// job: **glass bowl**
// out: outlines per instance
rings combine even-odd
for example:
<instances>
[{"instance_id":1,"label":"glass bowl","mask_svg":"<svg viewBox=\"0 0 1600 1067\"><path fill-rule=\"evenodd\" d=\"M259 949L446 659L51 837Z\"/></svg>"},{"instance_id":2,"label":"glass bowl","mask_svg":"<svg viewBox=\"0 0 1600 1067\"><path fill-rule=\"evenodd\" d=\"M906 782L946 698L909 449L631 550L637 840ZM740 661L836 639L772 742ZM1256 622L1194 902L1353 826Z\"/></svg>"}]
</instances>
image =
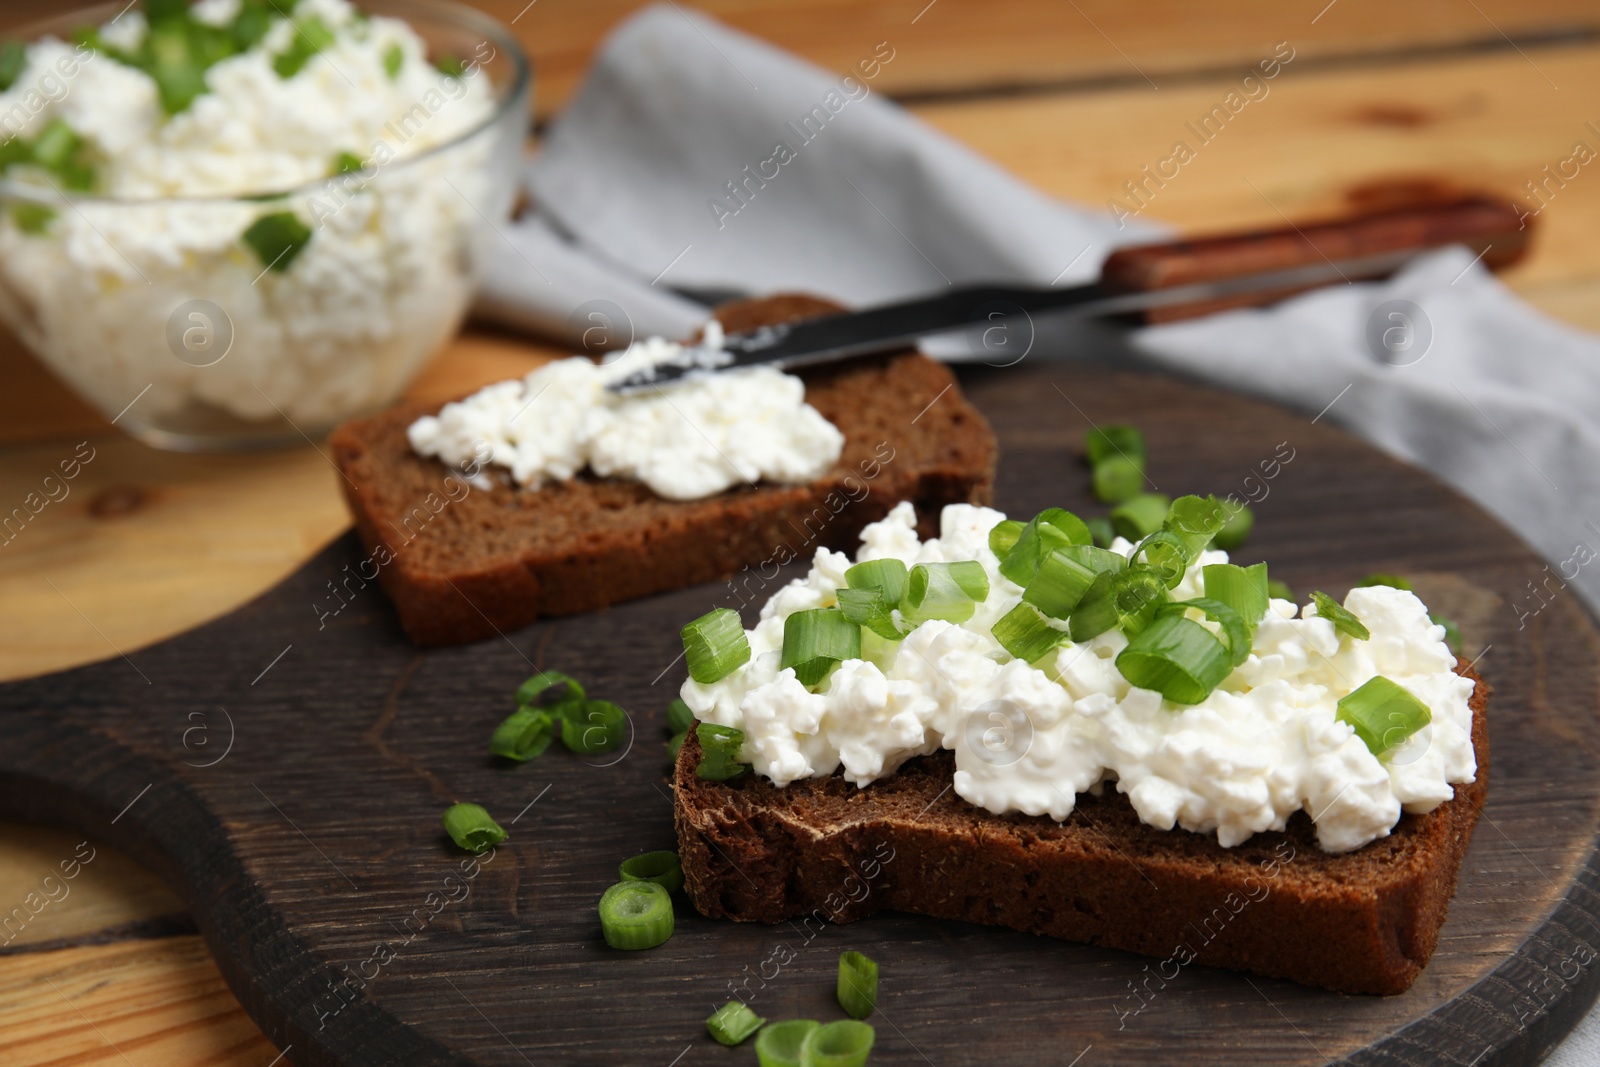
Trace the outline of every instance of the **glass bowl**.
<instances>
[{"instance_id":1,"label":"glass bowl","mask_svg":"<svg viewBox=\"0 0 1600 1067\"><path fill-rule=\"evenodd\" d=\"M0 175L0 317L58 377L123 430L155 447L184 451L227 451L285 445L319 437L341 421L388 406L458 329L471 303L483 248L512 210L528 115L531 69L519 45L499 23L463 6L431 0L367 0L364 11L404 19L427 46L429 58L464 57L467 69L455 82L440 72L439 87L383 129L388 151L369 145L363 169L285 189L241 189L226 195L143 199L74 193ZM446 141L408 155L403 144L459 100L476 96L474 108L485 110L484 94L464 83L479 76L488 80L488 109ZM126 9L123 0L27 27L23 40L52 36L67 42L81 27L102 25ZM294 243L295 219L309 239L274 263L268 256ZM66 72L56 84L63 97L73 89ZM352 146L328 145L329 157Z\"/></svg>"}]
</instances>

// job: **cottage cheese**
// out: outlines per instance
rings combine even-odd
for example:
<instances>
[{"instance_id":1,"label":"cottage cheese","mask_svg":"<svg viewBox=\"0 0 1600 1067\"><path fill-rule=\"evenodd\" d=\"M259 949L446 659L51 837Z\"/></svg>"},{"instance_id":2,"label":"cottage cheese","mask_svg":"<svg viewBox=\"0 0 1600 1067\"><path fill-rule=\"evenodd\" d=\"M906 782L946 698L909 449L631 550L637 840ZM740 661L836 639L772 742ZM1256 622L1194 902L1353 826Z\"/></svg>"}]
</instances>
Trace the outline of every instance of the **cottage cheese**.
<instances>
[{"instance_id":1,"label":"cottage cheese","mask_svg":"<svg viewBox=\"0 0 1600 1067\"><path fill-rule=\"evenodd\" d=\"M1477 774L1468 702L1473 685L1453 672L1455 658L1415 594L1386 587L1354 588L1344 603L1372 632L1369 641L1344 637L1312 607L1275 599L1257 629L1252 654L1203 703L1185 707L1127 683L1113 662L1128 640L1117 630L1083 643L1066 642L1042 670L1009 657L988 631L994 622L1018 603L1022 590L1001 575L986 536L1003 514L962 504L944 508L939 539L918 541L912 505L903 503L863 532L859 560L892 557L911 564L978 560L990 575L991 595L967 623L926 622L898 643L867 640L863 659L844 662L813 694L779 666L785 618L795 611L831 606L851 559L820 548L810 573L776 592L749 636L752 660L718 684L684 683L681 697L702 721L742 729L746 737L742 758L777 785L836 772L861 787L893 771L905 760L943 748L955 751L954 792L984 810L1068 818L1077 794L1113 780L1146 824L1213 834L1229 848L1264 830L1282 830L1296 810L1311 814L1323 850L1349 851L1388 834L1403 812L1429 812ZM1429 706L1433 721L1380 761L1336 714L1337 701L1379 673L1404 686ZM1203 565L1227 561L1226 552L1204 552L1173 593L1178 600L1201 595ZM1121 539L1113 547L1127 556L1133 547Z\"/></svg>"},{"instance_id":2,"label":"cottage cheese","mask_svg":"<svg viewBox=\"0 0 1600 1067\"><path fill-rule=\"evenodd\" d=\"M337 33L334 42L288 79L273 71L272 59L291 45L296 27L280 18L258 45L208 68L207 88L188 108L169 118L148 75L90 50L49 38L29 44L23 74L0 98L0 126L26 139L60 118L91 145L100 182L93 197L60 206L44 233L26 233L9 214L0 219L0 310L52 367L104 410L115 413L140 396L130 422L212 410L250 421L286 415L308 430L389 402L458 325L472 295L471 246L484 217L505 211L510 179L496 187L486 170L492 152L494 91L481 71L453 80L433 68L422 40L402 20L362 16L346 0L302 0L279 6L297 18L318 17ZM168 341L169 316L196 298L214 302L231 322L232 347L218 363L199 367L176 357ZM283 272L268 270L240 235L263 214L289 210L314 230L311 240ZM108 43L132 48L146 32L140 11L130 10L101 30ZM377 174L319 186L341 151L360 157ZM237 0L203 0L195 17L221 24L232 17ZM6 174L10 182L43 186L46 176L19 165ZM428 159L404 161L477 130L481 132ZM392 79L385 69L385 55L397 47L403 61ZM300 188L271 201L234 198Z\"/></svg>"},{"instance_id":3,"label":"cottage cheese","mask_svg":"<svg viewBox=\"0 0 1600 1067\"><path fill-rule=\"evenodd\" d=\"M791 483L813 482L835 464L843 447L843 434L804 400L804 385L798 378L769 367L754 367L683 379L650 392L619 396L605 387L653 364L721 350L721 326L711 319L702 344L693 349L658 338L635 343L613 361L598 365L581 356L553 362L518 380L497 383L412 424L408 436L414 451L456 465L469 462L488 444L492 463L507 469L517 484L536 488L545 481L570 479L586 468L599 475L640 480L663 498L681 500L704 498L737 485L767 481Z\"/></svg>"}]
</instances>

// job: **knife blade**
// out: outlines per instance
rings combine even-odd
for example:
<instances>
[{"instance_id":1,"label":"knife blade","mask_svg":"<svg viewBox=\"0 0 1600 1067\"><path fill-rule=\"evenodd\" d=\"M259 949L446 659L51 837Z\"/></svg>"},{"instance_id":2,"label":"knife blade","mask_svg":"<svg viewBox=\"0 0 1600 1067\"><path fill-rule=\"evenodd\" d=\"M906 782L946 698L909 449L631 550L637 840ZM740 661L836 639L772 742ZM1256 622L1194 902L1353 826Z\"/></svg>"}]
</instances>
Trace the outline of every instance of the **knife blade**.
<instances>
[{"instance_id":1,"label":"knife blade","mask_svg":"<svg viewBox=\"0 0 1600 1067\"><path fill-rule=\"evenodd\" d=\"M957 288L934 296L728 335L719 349L688 345L679 356L609 383L608 389L624 394L648 390L686 377L760 365L790 369L904 348L918 339L958 330L989 327L1024 316L1097 317L1143 313L1152 319L1171 319L1184 310L1244 305L1323 285L1387 276L1424 250L1455 242L1479 247L1485 263L1499 267L1520 257L1528 239L1515 208L1503 201L1475 198L1451 203L1385 211L1319 224L1125 249L1109 258L1098 282L1065 288L980 285Z\"/></svg>"}]
</instances>

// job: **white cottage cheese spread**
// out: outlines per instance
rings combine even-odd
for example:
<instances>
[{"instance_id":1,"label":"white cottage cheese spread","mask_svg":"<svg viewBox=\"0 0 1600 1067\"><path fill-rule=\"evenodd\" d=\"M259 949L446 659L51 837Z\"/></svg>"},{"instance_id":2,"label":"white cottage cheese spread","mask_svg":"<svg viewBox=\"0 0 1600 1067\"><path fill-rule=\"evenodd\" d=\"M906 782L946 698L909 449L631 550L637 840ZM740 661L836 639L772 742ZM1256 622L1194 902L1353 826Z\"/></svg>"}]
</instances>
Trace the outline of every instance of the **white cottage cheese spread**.
<instances>
[{"instance_id":1,"label":"white cottage cheese spread","mask_svg":"<svg viewBox=\"0 0 1600 1067\"><path fill-rule=\"evenodd\" d=\"M344 0L303 0L275 4L272 25L258 43L207 68L205 92L170 116L150 75L103 54L48 37L27 45L25 66L0 101L2 135L28 141L60 119L83 140L97 176L90 198L55 207L47 225L23 226L14 212L0 218L0 304L31 345L81 392L112 413L141 396L132 419L154 419L197 404L247 419L288 418L318 428L391 400L458 324L473 291L468 242L491 205L488 131L430 159L401 162L483 126L495 109L494 91L480 71L450 78L436 69L418 35L402 20L366 16ZM216 365L192 365L169 351L169 315L196 298L214 302L231 321L232 347ZM285 270L268 270L240 235L263 214L292 211L313 234ZM286 78L272 64L297 43L297 25L313 17L333 32L331 42ZM131 8L98 32L108 47L135 50L148 32L141 11ZM327 178L341 152L358 158L373 174L275 199L242 198L292 189ZM191 17L220 26L234 17L239 0L201 0ZM25 163L8 169L8 180L50 192L58 180Z\"/></svg>"},{"instance_id":2,"label":"white cottage cheese spread","mask_svg":"<svg viewBox=\"0 0 1600 1067\"><path fill-rule=\"evenodd\" d=\"M912 505L903 503L863 532L859 560L894 557L908 564L977 560L989 574L991 594L966 623L924 622L898 643L866 641L863 659L845 661L812 693L779 665L786 617L797 611L832 606L851 561L846 555L819 548L810 574L777 591L748 635L752 660L716 684L684 683L681 696L699 720L744 731L743 760L778 785L835 772L862 786L894 771L904 760L943 748L955 751L954 792L986 810L1068 818L1078 793L1112 780L1147 825L1216 834L1223 847L1235 846L1259 831L1281 830L1296 810L1312 815L1322 849L1342 853L1387 835L1404 811L1429 812L1477 774L1468 701L1474 684L1454 673L1455 658L1414 593L1386 587L1354 588L1344 603L1372 632L1369 641L1346 637L1308 607L1274 599L1256 631L1252 654L1202 703L1185 707L1127 683L1113 662L1128 640L1116 629L1084 643L1065 642L1044 670L1011 658L989 632L994 622L1019 602L1022 590L1000 574L987 534L1005 516L990 509L955 504L944 508L939 539L918 541ZM1336 714L1337 701L1380 673L1428 704L1432 722L1380 760ZM1227 561L1226 553L1208 550L1195 562L1173 594L1177 600L1201 596L1203 565ZM1121 538L1112 547L1127 556L1133 547Z\"/></svg>"},{"instance_id":3,"label":"white cottage cheese spread","mask_svg":"<svg viewBox=\"0 0 1600 1067\"><path fill-rule=\"evenodd\" d=\"M494 384L411 424L408 437L415 452L455 465L468 462L487 444L494 464L506 468L518 485L536 487L547 480L566 480L587 468L600 476L638 479L664 498L679 500L705 498L737 485L761 482L802 483L816 480L838 461L844 435L805 401L802 380L769 367L755 367L687 378L646 393L617 395L605 386L656 363L696 354L696 350L657 337L633 344L615 360L598 365L580 356L549 363L521 379ZM720 350L721 325L710 319L699 351Z\"/></svg>"}]
</instances>

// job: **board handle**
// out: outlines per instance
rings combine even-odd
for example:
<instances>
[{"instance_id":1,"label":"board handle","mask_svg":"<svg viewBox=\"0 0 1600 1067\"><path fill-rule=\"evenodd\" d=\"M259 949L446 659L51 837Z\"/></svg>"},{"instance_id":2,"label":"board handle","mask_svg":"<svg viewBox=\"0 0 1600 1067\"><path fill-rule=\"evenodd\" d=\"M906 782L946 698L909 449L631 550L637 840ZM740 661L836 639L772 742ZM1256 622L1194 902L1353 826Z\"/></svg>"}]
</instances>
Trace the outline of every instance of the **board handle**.
<instances>
[{"instance_id":1,"label":"board handle","mask_svg":"<svg viewBox=\"0 0 1600 1067\"><path fill-rule=\"evenodd\" d=\"M1500 269L1522 259L1528 248L1532 217L1512 201L1477 194L1440 202L1408 205L1318 222L1123 248L1109 256L1102 267L1102 282L1109 291L1141 292L1392 253L1462 244L1481 256L1481 261L1491 269ZM1265 305L1315 286L1295 286L1155 308L1142 313L1147 323L1166 322L1238 307ZM1381 277L1381 273L1346 272L1351 280Z\"/></svg>"}]
</instances>

